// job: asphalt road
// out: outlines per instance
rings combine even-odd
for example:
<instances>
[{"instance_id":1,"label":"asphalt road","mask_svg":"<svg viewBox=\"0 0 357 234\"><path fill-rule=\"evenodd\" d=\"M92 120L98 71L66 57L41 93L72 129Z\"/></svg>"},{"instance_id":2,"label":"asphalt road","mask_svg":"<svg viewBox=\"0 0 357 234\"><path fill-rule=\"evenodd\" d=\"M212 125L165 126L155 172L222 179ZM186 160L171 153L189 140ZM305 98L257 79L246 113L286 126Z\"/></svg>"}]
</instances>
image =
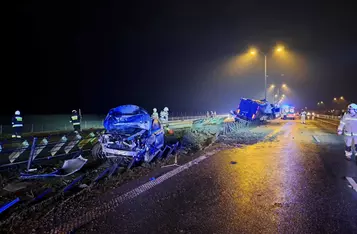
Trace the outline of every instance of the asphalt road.
<instances>
[{"instance_id":1,"label":"asphalt road","mask_svg":"<svg viewBox=\"0 0 357 234\"><path fill-rule=\"evenodd\" d=\"M334 123L325 123L314 120L304 125L296 121L287 121L279 127L275 138L252 145L218 152L212 155L207 155L184 170L177 169L180 173L172 173L164 179L157 178L149 187L137 190L125 197L126 201L121 203L109 212L102 212L97 218L78 229L75 233L357 233L357 193L346 178L347 176L357 182L357 166L355 162L344 160L344 150L343 139L335 134L336 130ZM137 180L119 190L111 197L123 199L120 195L145 182Z\"/></svg>"}]
</instances>

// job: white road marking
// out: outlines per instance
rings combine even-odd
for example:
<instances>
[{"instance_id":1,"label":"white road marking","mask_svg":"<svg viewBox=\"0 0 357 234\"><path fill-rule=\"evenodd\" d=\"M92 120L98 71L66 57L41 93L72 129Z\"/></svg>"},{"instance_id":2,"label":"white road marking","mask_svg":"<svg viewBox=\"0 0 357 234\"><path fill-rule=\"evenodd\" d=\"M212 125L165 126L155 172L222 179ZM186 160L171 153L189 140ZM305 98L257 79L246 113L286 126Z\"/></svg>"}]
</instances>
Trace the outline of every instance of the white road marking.
<instances>
[{"instance_id":1,"label":"white road marking","mask_svg":"<svg viewBox=\"0 0 357 234\"><path fill-rule=\"evenodd\" d=\"M289 131L288 131L284 134L284 138L288 138L290 136L291 132Z\"/></svg>"},{"instance_id":2,"label":"white road marking","mask_svg":"<svg viewBox=\"0 0 357 234\"><path fill-rule=\"evenodd\" d=\"M105 203L101 206L94 209L86 213L82 217L77 217L74 221L67 223L62 224L58 227L51 230L51 233L66 233L95 219L111 211L116 208L121 204L126 201L130 200L136 197L146 191L160 184L166 180L178 174L194 165L195 165L207 158L218 152L219 151L213 151L199 157L177 168L170 171L163 175L136 188L109 201L109 202Z\"/></svg>"},{"instance_id":3,"label":"white road marking","mask_svg":"<svg viewBox=\"0 0 357 234\"><path fill-rule=\"evenodd\" d=\"M337 122L333 123L335 122L326 121L319 119L319 121L325 123L337 126L340 124Z\"/></svg>"},{"instance_id":4,"label":"white road marking","mask_svg":"<svg viewBox=\"0 0 357 234\"><path fill-rule=\"evenodd\" d=\"M318 137L314 135L312 137L314 138L316 142L320 143L320 141Z\"/></svg>"},{"instance_id":5,"label":"white road marking","mask_svg":"<svg viewBox=\"0 0 357 234\"><path fill-rule=\"evenodd\" d=\"M354 180L354 179L350 177L346 177L346 178L354 190L357 192L357 184Z\"/></svg>"}]
</instances>

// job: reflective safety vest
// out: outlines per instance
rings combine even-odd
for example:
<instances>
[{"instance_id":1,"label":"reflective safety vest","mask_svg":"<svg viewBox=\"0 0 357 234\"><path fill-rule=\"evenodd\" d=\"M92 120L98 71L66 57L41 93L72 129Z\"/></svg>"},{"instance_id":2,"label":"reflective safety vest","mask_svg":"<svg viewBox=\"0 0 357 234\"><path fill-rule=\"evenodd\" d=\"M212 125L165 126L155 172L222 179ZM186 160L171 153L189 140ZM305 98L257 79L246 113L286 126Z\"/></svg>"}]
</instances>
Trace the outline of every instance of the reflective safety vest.
<instances>
[{"instance_id":1,"label":"reflective safety vest","mask_svg":"<svg viewBox=\"0 0 357 234\"><path fill-rule=\"evenodd\" d=\"M14 117L13 115L12 122L12 127L23 127L23 120L21 116L19 115L15 115Z\"/></svg>"},{"instance_id":2,"label":"reflective safety vest","mask_svg":"<svg viewBox=\"0 0 357 234\"><path fill-rule=\"evenodd\" d=\"M338 128L339 131L344 131L344 135L349 136L357 136L357 114L352 116L351 114L347 113L345 113L340 122L340 124Z\"/></svg>"},{"instance_id":3,"label":"reflective safety vest","mask_svg":"<svg viewBox=\"0 0 357 234\"><path fill-rule=\"evenodd\" d=\"M72 115L71 117L71 121L73 125L80 125L80 116L78 115Z\"/></svg>"}]
</instances>

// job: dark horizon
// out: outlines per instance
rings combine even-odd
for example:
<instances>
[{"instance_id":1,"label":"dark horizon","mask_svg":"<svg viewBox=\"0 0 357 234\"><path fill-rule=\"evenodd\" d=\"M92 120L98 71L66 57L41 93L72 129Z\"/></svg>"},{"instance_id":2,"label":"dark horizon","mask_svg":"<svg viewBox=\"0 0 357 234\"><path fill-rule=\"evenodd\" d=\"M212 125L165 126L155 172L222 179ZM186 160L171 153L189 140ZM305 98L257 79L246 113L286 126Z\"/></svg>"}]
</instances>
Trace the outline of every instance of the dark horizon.
<instances>
[{"instance_id":1,"label":"dark horizon","mask_svg":"<svg viewBox=\"0 0 357 234\"><path fill-rule=\"evenodd\" d=\"M84 113L97 113L106 114L109 109L124 104L136 104L150 111L154 107L161 109L167 105L172 112L203 112L209 110L215 110L220 113L227 112L237 106L241 97L256 98L263 98L264 84L264 72L263 61L261 57L249 65L249 69L239 69L229 73L225 69L226 65L253 45L267 52L280 42L286 45L286 49L293 54L296 60L288 64L282 65L268 54L268 83L287 83L292 90L288 102L298 106L307 106L314 110L318 101L324 101L327 105L335 97L343 96L348 100L356 102L356 77L353 72L357 66L357 34L352 22L355 18L352 5L330 6L326 4L309 4L308 10L305 4L290 3L285 5L269 3L258 5L250 3L222 2L216 4L157 2L156 4L145 2L131 6L125 6L116 1L100 2L82 2L69 5L41 1L34 3L18 4L16 16L16 80L21 80L21 86L16 97L2 110L1 115L10 115L17 109L28 114L70 113L72 109L82 109ZM9 95L2 93L3 99L10 99Z\"/></svg>"}]
</instances>

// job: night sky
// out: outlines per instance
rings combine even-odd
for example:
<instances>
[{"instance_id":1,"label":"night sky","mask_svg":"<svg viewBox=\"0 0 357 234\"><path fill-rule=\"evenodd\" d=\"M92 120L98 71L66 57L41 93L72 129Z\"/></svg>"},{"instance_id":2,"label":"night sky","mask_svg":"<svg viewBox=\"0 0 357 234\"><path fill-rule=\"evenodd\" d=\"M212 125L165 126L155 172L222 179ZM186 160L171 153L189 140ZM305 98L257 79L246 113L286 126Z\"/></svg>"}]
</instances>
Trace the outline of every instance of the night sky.
<instances>
[{"instance_id":1,"label":"night sky","mask_svg":"<svg viewBox=\"0 0 357 234\"><path fill-rule=\"evenodd\" d=\"M17 78L17 96L1 109L2 114L7 114L17 109L33 114L69 113L73 109L81 108L84 113L106 113L110 108L125 104L136 104L147 109L169 107L172 112L194 112L212 110L226 113L237 106L241 97L264 98L264 62L262 56L242 68L238 65L228 69L251 46L256 46L268 55L268 83L286 83L291 90L287 101L294 105L315 108L318 101L331 102L334 96L343 96L348 100L357 101L357 28L354 23L356 19L352 4L330 4L325 1L321 4L298 1L282 1L276 4L266 1L262 4L257 1L193 1L126 1L83 1L74 1L70 4L56 1L36 1L32 3L18 4L16 10L15 77L10 76L5 79ZM292 56L288 64L273 57L271 51L277 43L282 43ZM9 99L9 94L1 93L3 98Z\"/></svg>"}]
</instances>

